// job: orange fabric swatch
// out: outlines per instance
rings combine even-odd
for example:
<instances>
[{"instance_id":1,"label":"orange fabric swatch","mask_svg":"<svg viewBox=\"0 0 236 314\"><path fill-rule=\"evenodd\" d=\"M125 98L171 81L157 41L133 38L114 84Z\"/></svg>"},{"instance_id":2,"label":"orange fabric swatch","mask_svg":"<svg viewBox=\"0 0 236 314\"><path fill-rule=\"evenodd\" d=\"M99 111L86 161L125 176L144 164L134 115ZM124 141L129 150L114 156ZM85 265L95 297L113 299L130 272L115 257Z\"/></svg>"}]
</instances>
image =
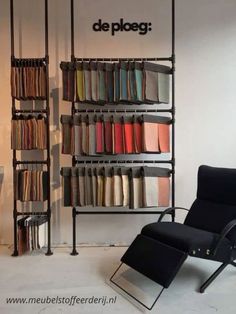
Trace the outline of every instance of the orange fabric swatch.
<instances>
[{"instance_id":1,"label":"orange fabric swatch","mask_svg":"<svg viewBox=\"0 0 236 314\"><path fill-rule=\"evenodd\" d=\"M125 123L124 125L124 129L125 145L125 153L133 153L134 149L133 151L133 127L132 123Z\"/></svg>"},{"instance_id":2,"label":"orange fabric swatch","mask_svg":"<svg viewBox=\"0 0 236 314\"><path fill-rule=\"evenodd\" d=\"M166 124L160 124L158 125L159 141L159 147L161 152L166 153L170 152L170 126Z\"/></svg>"},{"instance_id":3,"label":"orange fabric swatch","mask_svg":"<svg viewBox=\"0 0 236 314\"><path fill-rule=\"evenodd\" d=\"M158 130L158 124L156 123L143 122L143 151L146 152L159 152Z\"/></svg>"}]
</instances>

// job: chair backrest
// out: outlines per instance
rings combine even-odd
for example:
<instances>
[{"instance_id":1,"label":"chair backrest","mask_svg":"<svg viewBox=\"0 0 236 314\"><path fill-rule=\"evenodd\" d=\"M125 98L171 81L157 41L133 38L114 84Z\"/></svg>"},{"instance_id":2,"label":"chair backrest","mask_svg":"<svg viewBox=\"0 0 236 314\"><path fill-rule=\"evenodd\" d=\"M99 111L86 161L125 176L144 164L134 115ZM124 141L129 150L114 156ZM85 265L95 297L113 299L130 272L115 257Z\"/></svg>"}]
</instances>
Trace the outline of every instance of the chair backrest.
<instances>
[{"instance_id":1,"label":"chair backrest","mask_svg":"<svg viewBox=\"0 0 236 314\"><path fill-rule=\"evenodd\" d=\"M205 166L200 166L198 172L198 179L197 198L192 205L190 210L185 220L185 224L193 227L216 233L220 233L222 230L231 220L236 219L236 169L220 168ZM229 233L228 238L233 241L236 241L236 227Z\"/></svg>"}]
</instances>

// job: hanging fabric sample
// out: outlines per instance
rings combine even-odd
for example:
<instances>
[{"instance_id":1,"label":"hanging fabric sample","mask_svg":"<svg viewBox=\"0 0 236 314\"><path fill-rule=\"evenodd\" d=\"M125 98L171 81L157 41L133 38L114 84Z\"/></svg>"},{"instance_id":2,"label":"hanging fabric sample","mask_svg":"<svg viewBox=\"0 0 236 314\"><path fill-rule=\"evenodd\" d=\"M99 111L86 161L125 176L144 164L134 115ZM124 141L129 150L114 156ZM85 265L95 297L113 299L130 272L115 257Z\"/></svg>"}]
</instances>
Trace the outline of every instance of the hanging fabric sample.
<instances>
[{"instance_id":1,"label":"hanging fabric sample","mask_svg":"<svg viewBox=\"0 0 236 314\"><path fill-rule=\"evenodd\" d=\"M114 63L114 102L119 102L120 98L120 74L119 63Z\"/></svg>"},{"instance_id":2,"label":"hanging fabric sample","mask_svg":"<svg viewBox=\"0 0 236 314\"><path fill-rule=\"evenodd\" d=\"M74 142L75 144L74 137L74 129L73 124L72 117L68 115L63 115L61 116L62 132L62 153L64 154L68 154L73 155L74 151Z\"/></svg>"},{"instance_id":3,"label":"hanging fabric sample","mask_svg":"<svg viewBox=\"0 0 236 314\"><path fill-rule=\"evenodd\" d=\"M92 61L90 62L91 78L91 97L92 101L97 102L99 98L98 95L98 78L97 63Z\"/></svg>"},{"instance_id":4,"label":"hanging fabric sample","mask_svg":"<svg viewBox=\"0 0 236 314\"><path fill-rule=\"evenodd\" d=\"M156 152L162 152L161 149L164 149L163 153L164 152L169 152L170 148L169 147L169 126L171 122L171 119L167 117L156 116L148 115L142 115L142 136L143 148L143 152L155 153ZM159 127L160 125L165 125L166 127L162 128L164 127Z\"/></svg>"},{"instance_id":5,"label":"hanging fabric sample","mask_svg":"<svg viewBox=\"0 0 236 314\"><path fill-rule=\"evenodd\" d=\"M135 80L135 74L134 72L135 66L134 62L128 62L128 95L128 100L131 102L135 102L137 99L137 94Z\"/></svg>"},{"instance_id":6,"label":"hanging fabric sample","mask_svg":"<svg viewBox=\"0 0 236 314\"><path fill-rule=\"evenodd\" d=\"M170 194L170 183L169 185L170 170L165 168L151 167L142 167L141 172L142 170L143 184L143 206L146 207L156 207L160 206L167 207L169 206Z\"/></svg>"},{"instance_id":7,"label":"hanging fabric sample","mask_svg":"<svg viewBox=\"0 0 236 314\"><path fill-rule=\"evenodd\" d=\"M104 135L105 129L104 120L104 116L102 115L98 115L100 116L95 116L96 132L96 153L99 154L104 154L105 152L105 146Z\"/></svg>"},{"instance_id":8,"label":"hanging fabric sample","mask_svg":"<svg viewBox=\"0 0 236 314\"><path fill-rule=\"evenodd\" d=\"M114 67L112 63L105 63L106 75L106 85L107 99L110 103L114 102L114 82L113 69Z\"/></svg>"},{"instance_id":9,"label":"hanging fabric sample","mask_svg":"<svg viewBox=\"0 0 236 314\"><path fill-rule=\"evenodd\" d=\"M136 95L137 101L142 102L144 98L144 92L143 75L143 63L137 62L135 62L134 65L134 73L135 85Z\"/></svg>"},{"instance_id":10,"label":"hanging fabric sample","mask_svg":"<svg viewBox=\"0 0 236 314\"><path fill-rule=\"evenodd\" d=\"M155 153L166 153L170 152L170 126L172 121L169 117L149 115L128 115L124 116L118 115L107 115L82 114L80 115L69 116L61 115L62 131L62 154L94 156L126 154ZM19 124L19 130L17 130L15 121L13 120L13 126L16 130L16 136L24 126L25 121ZM14 145L19 145L17 138L12 139Z\"/></svg>"},{"instance_id":11,"label":"hanging fabric sample","mask_svg":"<svg viewBox=\"0 0 236 314\"><path fill-rule=\"evenodd\" d=\"M83 75L85 98L86 101L91 101L92 98L91 97L92 92L91 87L91 77L90 64L87 62L83 62Z\"/></svg>"},{"instance_id":12,"label":"hanging fabric sample","mask_svg":"<svg viewBox=\"0 0 236 314\"><path fill-rule=\"evenodd\" d=\"M31 217L27 216L22 218L17 221L17 227L18 247L18 251L19 255L21 255L27 252L36 250L41 248L46 245L46 227L47 217L43 216L37 216Z\"/></svg>"},{"instance_id":13,"label":"hanging fabric sample","mask_svg":"<svg viewBox=\"0 0 236 314\"><path fill-rule=\"evenodd\" d=\"M61 173L63 180L64 206L83 207L87 206L106 207L129 207L130 209L134 209L152 207L165 207L169 206L170 192L170 170L166 168L150 167L142 167L139 166L135 167L101 167L103 168L89 167L62 168Z\"/></svg>"},{"instance_id":14,"label":"hanging fabric sample","mask_svg":"<svg viewBox=\"0 0 236 314\"><path fill-rule=\"evenodd\" d=\"M42 201L40 202L47 200L47 196L48 188L47 190L48 180L48 174L46 171L38 170L19 169L15 171L15 200L20 200L21 202L34 201Z\"/></svg>"},{"instance_id":15,"label":"hanging fabric sample","mask_svg":"<svg viewBox=\"0 0 236 314\"><path fill-rule=\"evenodd\" d=\"M61 62L60 65L60 67L62 71L63 92L63 100L68 101L74 101L75 97L75 67L73 62Z\"/></svg>"},{"instance_id":16,"label":"hanging fabric sample","mask_svg":"<svg viewBox=\"0 0 236 314\"><path fill-rule=\"evenodd\" d=\"M113 167L111 171L112 173L112 190L113 202L113 206L123 206L123 194L122 183L122 179L120 171L120 167Z\"/></svg>"},{"instance_id":17,"label":"hanging fabric sample","mask_svg":"<svg viewBox=\"0 0 236 314\"><path fill-rule=\"evenodd\" d=\"M107 100L106 93L106 86L105 69L105 64L100 62L97 63L98 79L98 98L99 102L105 102Z\"/></svg>"},{"instance_id":18,"label":"hanging fabric sample","mask_svg":"<svg viewBox=\"0 0 236 314\"><path fill-rule=\"evenodd\" d=\"M21 100L46 100L46 65L44 61L39 59L16 59L12 61L11 74L11 93L12 97Z\"/></svg>"},{"instance_id":19,"label":"hanging fabric sample","mask_svg":"<svg viewBox=\"0 0 236 314\"><path fill-rule=\"evenodd\" d=\"M128 78L127 63L123 61L121 61L119 67L120 65L120 100L123 101L128 101Z\"/></svg>"},{"instance_id":20,"label":"hanging fabric sample","mask_svg":"<svg viewBox=\"0 0 236 314\"><path fill-rule=\"evenodd\" d=\"M63 99L69 101L90 102L96 102L99 104L103 104L116 102L137 103L145 103L149 104L158 103L164 103L168 104L170 100L170 76L172 73L170 67L154 63L146 62L135 62L122 60L117 63L107 63L91 61L92 62L61 62L60 66L62 71L63 81ZM16 95L25 93L25 85L17 87L18 78L28 71L17 67L12 70L12 92ZM29 71L30 78L33 72Z\"/></svg>"},{"instance_id":21,"label":"hanging fabric sample","mask_svg":"<svg viewBox=\"0 0 236 314\"><path fill-rule=\"evenodd\" d=\"M28 115L16 115L12 117L11 126L11 148L17 150L31 150L36 149L43 150L47 148L47 135L46 118L41 115L36 116Z\"/></svg>"},{"instance_id":22,"label":"hanging fabric sample","mask_svg":"<svg viewBox=\"0 0 236 314\"><path fill-rule=\"evenodd\" d=\"M143 70L144 82L143 80L144 88L144 101L152 103L169 103L170 78L171 70L170 68L166 66L153 63L145 62L144 61Z\"/></svg>"}]
</instances>

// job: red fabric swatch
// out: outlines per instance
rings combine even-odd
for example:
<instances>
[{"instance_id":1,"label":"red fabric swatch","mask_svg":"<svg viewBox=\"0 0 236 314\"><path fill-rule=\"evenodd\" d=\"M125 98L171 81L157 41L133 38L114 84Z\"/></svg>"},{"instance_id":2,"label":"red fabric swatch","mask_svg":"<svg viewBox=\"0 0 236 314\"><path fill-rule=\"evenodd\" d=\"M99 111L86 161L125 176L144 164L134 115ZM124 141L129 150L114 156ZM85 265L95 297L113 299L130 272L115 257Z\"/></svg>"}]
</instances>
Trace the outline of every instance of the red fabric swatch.
<instances>
[{"instance_id":1,"label":"red fabric swatch","mask_svg":"<svg viewBox=\"0 0 236 314\"><path fill-rule=\"evenodd\" d=\"M124 130L125 146L125 153L132 153L134 152L133 145L133 127L132 123L125 123L124 126Z\"/></svg>"},{"instance_id":2,"label":"red fabric swatch","mask_svg":"<svg viewBox=\"0 0 236 314\"><path fill-rule=\"evenodd\" d=\"M124 152L123 138L122 129L122 124L120 123L114 123L114 146L115 144L114 150L115 154L123 154Z\"/></svg>"},{"instance_id":3,"label":"red fabric swatch","mask_svg":"<svg viewBox=\"0 0 236 314\"><path fill-rule=\"evenodd\" d=\"M104 153L104 141L103 139L104 137L103 122L96 122L96 153Z\"/></svg>"},{"instance_id":4,"label":"red fabric swatch","mask_svg":"<svg viewBox=\"0 0 236 314\"><path fill-rule=\"evenodd\" d=\"M140 123L135 123L133 124L134 140L134 152L137 153L141 153L142 151L142 127Z\"/></svg>"},{"instance_id":5,"label":"red fabric swatch","mask_svg":"<svg viewBox=\"0 0 236 314\"><path fill-rule=\"evenodd\" d=\"M112 152L112 125L110 121L106 121L105 124L105 149L106 153L107 153L111 154Z\"/></svg>"}]
</instances>

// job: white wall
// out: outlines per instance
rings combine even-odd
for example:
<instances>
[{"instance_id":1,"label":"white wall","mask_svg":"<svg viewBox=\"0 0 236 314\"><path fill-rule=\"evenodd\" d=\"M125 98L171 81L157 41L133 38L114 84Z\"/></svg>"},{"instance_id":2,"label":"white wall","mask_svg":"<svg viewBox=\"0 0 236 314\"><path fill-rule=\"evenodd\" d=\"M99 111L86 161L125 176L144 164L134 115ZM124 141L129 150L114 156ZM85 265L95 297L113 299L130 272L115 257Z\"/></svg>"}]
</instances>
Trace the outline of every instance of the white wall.
<instances>
[{"instance_id":1,"label":"white wall","mask_svg":"<svg viewBox=\"0 0 236 314\"><path fill-rule=\"evenodd\" d=\"M177 103L176 156L176 203L183 206L189 206L196 193L196 174L198 166L202 163L217 166L235 167L236 161L235 128L236 103L235 99L236 47L236 4L235 0L177 0L177 31L176 35L177 71L176 99ZM76 53L78 57L123 57L162 56L170 54L169 0L79 0L75 0L76 4ZM53 170L52 194L53 204L53 220L52 227L54 243L71 243L71 209L62 207L59 168L70 164L71 159L60 154L60 129L59 116L70 112L70 104L62 101L61 89L62 85L59 64L60 60L69 60L70 56L69 0L49 0L50 71L51 107L51 135ZM11 104L9 78L10 42L9 31L9 0L0 0L0 93L1 97L0 114L0 166L4 165L4 176L0 199L0 243L12 243L12 153L10 149L10 134ZM145 223L154 221L157 217L109 216L78 216L78 243L129 243ZM41 30L43 1L16 0L16 52L22 57L43 55L43 39ZM153 31L144 37L134 33L123 33L112 37L107 33L94 33L91 29L91 24L101 18L109 22L118 20L121 16L130 21L150 21L153 25Z\"/></svg>"}]
</instances>

